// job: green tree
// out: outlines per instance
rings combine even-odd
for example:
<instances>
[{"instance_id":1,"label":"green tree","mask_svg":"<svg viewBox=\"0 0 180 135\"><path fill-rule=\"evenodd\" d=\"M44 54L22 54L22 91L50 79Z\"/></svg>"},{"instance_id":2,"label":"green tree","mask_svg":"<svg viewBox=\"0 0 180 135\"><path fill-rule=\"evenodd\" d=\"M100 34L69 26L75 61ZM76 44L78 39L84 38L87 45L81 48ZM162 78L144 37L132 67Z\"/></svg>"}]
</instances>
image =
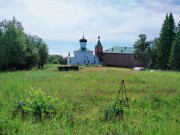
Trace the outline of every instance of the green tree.
<instances>
[{"instance_id":1,"label":"green tree","mask_svg":"<svg viewBox=\"0 0 180 135\"><path fill-rule=\"evenodd\" d=\"M30 68L38 65L38 51L34 40L34 36L28 35L27 36L27 41L26 39L27 44L26 53L26 62L27 68Z\"/></svg>"},{"instance_id":2,"label":"green tree","mask_svg":"<svg viewBox=\"0 0 180 135\"><path fill-rule=\"evenodd\" d=\"M67 58L66 58L61 55L52 55L51 53L48 57L48 63L59 64L66 64L67 60Z\"/></svg>"},{"instance_id":3,"label":"green tree","mask_svg":"<svg viewBox=\"0 0 180 135\"><path fill-rule=\"evenodd\" d=\"M44 64L45 64L47 60L48 50L47 46L43 41L42 39L37 36L34 36L28 35L24 32L24 28L22 27L21 23L16 20L14 16L13 19L9 21L5 20L1 21L0 24L0 70L22 69L29 68L39 65L37 66L41 68L42 68Z\"/></svg>"},{"instance_id":4,"label":"green tree","mask_svg":"<svg viewBox=\"0 0 180 135\"><path fill-rule=\"evenodd\" d=\"M177 28L177 32L175 38L173 42L173 46L171 50L171 55L169 61L170 66L171 68L176 70L180 70L180 21Z\"/></svg>"},{"instance_id":5,"label":"green tree","mask_svg":"<svg viewBox=\"0 0 180 135\"><path fill-rule=\"evenodd\" d=\"M25 34L22 30L22 29L17 28L16 23L16 22L11 21L7 21L5 20L1 22L1 34L2 32L0 45L1 51L0 58L1 64L0 62L1 68L0 66L1 70L12 69L18 69L23 66L25 65L25 59L24 57L26 45L25 39L26 40Z\"/></svg>"},{"instance_id":6,"label":"green tree","mask_svg":"<svg viewBox=\"0 0 180 135\"><path fill-rule=\"evenodd\" d=\"M159 38L154 38L151 42L151 62L150 67L153 68L157 68L157 49L159 42Z\"/></svg>"},{"instance_id":7,"label":"green tree","mask_svg":"<svg viewBox=\"0 0 180 135\"><path fill-rule=\"evenodd\" d=\"M157 50L157 63L158 67L163 69L167 69L169 64L170 53L172 48L172 43L174 39L175 35L175 24L174 19L172 13L168 14L170 15L166 14L166 17L163 24L160 35L159 42Z\"/></svg>"},{"instance_id":8,"label":"green tree","mask_svg":"<svg viewBox=\"0 0 180 135\"><path fill-rule=\"evenodd\" d=\"M48 61L48 48L47 46L41 38L37 36L29 36L29 41L32 45L32 46L36 48L37 52L37 62L38 68L43 68L43 67Z\"/></svg>"},{"instance_id":9,"label":"green tree","mask_svg":"<svg viewBox=\"0 0 180 135\"><path fill-rule=\"evenodd\" d=\"M48 49L46 44L42 42L42 45L41 43L38 49L38 57L39 59L38 68L41 68L41 70L46 63L47 63L48 59Z\"/></svg>"},{"instance_id":10,"label":"green tree","mask_svg":"<svg viewBox=\"0 0 180 135\"><path fill-rule=\"evenodd\" d=\"M30 36L32 35L28 36L28 42L31 48L30 50L32 51L29 53L34 54L30 56L32 57L36 57L35 58L36 61L33 61L31 62L38 65L38 68L43 68L43 66L47 63L48 59L48 48L47 46L41 38L37 36ZM30 60L32 60L31 58Z\"/></svg>"},{"instance_id":11,"label":"green tree","mask_svg":"<svg viewBox=\"0 0 180 135\"><path fill-rule=\"evenodd\" d=\"M145 34L140 34L139 37L139 39L135 42L134 47L135 51L134 49L134 57L138 65L141 65L146 67L146 65L147 67L150 61L150 52L151 54L150 42L146 41L147 37Z\"/></svg>"}]
</instances>

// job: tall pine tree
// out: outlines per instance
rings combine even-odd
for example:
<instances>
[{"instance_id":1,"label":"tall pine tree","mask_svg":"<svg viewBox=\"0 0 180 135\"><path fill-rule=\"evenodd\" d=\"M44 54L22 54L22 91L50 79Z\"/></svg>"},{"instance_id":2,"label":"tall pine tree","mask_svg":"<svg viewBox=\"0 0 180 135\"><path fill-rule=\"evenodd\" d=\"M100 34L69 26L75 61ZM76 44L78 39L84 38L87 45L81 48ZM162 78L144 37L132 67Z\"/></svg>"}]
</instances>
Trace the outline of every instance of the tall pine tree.
<instances>
[{"instance_id":1,"label":"tall pine tree","mask_svg":"<svg viewBox=\"0 0 180 135\"><path fill-rule=\"evenodd\" d=\"M172 13L168 14L170 15L167 14L162 27L160 35L159 44L157 50L157 64L159 68L165 69L169 68L169 60L171 52L172 46L173 41L175 36L175 24L174 19Z\"/></svg>"},{"instance_id":2,"label":"tall pine tree","mask_svg":"<svg viewBox=\"0 0 180 135\"><path fill-rule=\"evenodd\" d=\"M170 55L169 63L172 69L179 70L180 70L180 21L177 28L177 32L174 40L173 45L171 52L171 57Z\"/></svg>"}]
</instances>

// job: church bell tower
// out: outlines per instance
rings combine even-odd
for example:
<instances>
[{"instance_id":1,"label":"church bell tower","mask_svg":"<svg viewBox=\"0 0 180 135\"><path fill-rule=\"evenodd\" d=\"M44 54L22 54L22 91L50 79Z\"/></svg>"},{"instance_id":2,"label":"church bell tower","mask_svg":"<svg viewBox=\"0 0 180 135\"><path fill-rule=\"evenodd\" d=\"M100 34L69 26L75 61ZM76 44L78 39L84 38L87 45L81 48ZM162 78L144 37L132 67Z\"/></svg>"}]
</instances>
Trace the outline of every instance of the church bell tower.
<instances>
[{"instance_id":1,"label":"church bell tower","mask_svg":"<svg viewBox=\"0 0 180 135\"><path fill-rule=\"evenodd\" d=\"M103 47L100 41L100 36L98 36L98 41L95 47L95 55L100 59L98 60L102 62L103 61L102 57L103 51Z\"/></svg>"}]
</instances>

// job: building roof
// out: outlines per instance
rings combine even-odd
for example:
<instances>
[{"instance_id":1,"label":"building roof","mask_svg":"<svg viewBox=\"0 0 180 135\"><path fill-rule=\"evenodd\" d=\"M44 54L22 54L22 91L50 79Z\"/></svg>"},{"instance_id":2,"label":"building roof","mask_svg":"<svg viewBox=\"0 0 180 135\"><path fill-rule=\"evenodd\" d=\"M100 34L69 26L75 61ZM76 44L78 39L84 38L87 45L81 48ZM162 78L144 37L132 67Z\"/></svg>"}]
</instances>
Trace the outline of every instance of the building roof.
<instances>
[{"instance_id":1,"label":"building roof","mask_svg":"<svg viewBox=\"0 0 180 135\"><path fill-rule=\"evenodd\" d=\"M88 41L84 38L84 34L82 38L82 39L79 40L79 42L86 42Z\"/></svg>"},{"instance_id":2,"label":"building roof","mask_svg":"<svg viewBox=\"0 0 180 135\"><path fill-rule=\"evenodd\" d=\"M133 54L134 50L134 47L125 47L115 46L111 48L104 51L103 53L115 53L128 54Z\"/></svg>"},{"instance_id":3,"label":"building roof","mask_svg":"<svg viewBox=\"0 0 180 135\"><path fill-rule=\"evenodd\" d=\"M73 51L76 52L84 51L89 52L94 52L92 50L85 48L80 48L80 49Z\"/></svg>"},{"instance_id":4,"label":"building roof","mask_svg":"<svg viewBox=\"0 0 180 135\"><path fill-rule=\"evenodd\" d=\"M100 41L100 36L98 36L98 41L96 46L98 46L102 47L102 45Z\"/></svg>"}]
</instances>

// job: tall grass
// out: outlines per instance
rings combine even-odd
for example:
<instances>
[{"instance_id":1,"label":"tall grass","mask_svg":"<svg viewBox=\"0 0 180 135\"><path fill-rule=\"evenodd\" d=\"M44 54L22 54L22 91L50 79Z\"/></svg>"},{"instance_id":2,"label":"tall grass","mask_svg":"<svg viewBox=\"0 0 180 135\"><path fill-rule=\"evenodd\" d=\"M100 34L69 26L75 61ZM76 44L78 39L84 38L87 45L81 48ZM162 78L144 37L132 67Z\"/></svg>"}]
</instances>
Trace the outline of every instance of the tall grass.
<instances>
[{"instance_id":1,"label":"tall grass","mask_svg":"<svg viewBox=\"0 0 180 135\"><path fill-rule=\"evenodd\" d=\"M149 72L149 71L138 72L128 69L101 67L81 67L79 71L59 72L56 66L49 65L43 70L39 70L21 71L0 73L0 134L32 134L36 135L43 134L163 134L172 135L180 133L180 72L162 71ZM63 106L61 101L64 101L63 117L61 111L62 107L59 107L59 113L53 118L37 122L34 122L31 118L25 119L21 119L21 117L13 117L12 112L13 112L13 108L17 100L29 98L26 91L33 89L35 90L42 89L46 95L55 95L59 100L59 106ZM130 103L130 114L125 110L123 121L103 121L104 110L116 99L120 84L123 79L125 80L127 92Z\"/></svg>"}]
</instances>

